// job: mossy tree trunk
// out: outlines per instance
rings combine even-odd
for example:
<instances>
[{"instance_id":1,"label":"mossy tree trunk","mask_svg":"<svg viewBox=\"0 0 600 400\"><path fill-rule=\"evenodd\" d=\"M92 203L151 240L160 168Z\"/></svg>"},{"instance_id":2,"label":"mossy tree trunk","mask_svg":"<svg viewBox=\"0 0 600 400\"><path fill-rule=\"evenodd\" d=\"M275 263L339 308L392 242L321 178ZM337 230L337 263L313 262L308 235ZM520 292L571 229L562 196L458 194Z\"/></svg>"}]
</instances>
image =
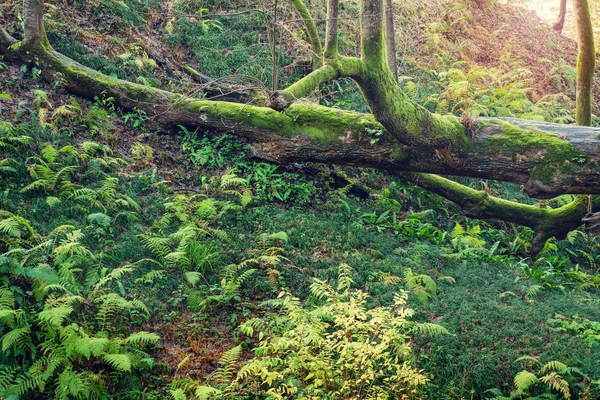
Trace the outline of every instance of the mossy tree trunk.
<instances>
[{"instance_id":1,"label":"mossy tree trunk","mask_svg":"<svg viewBox=\"0 0 600 400\"><path fill-rule=\"evenodd\" d=\"M593 30L588 2L587 0L573 0L573 5L577 28L578 53L577 64L577 81L576 118L577 124L584 126L591 126L592 122L592 87L596 55L594 43Z\"/></svg>"},{"instance_id":2,"label":"mossy tree trunk","mask_svg":"<svg viewBox=\"0 0 600 400\"><path fill-rule=\"evenodd\" d=\"M183 125L229 132L248 139L256 156L278 163L309 161L375 168L393 173L420 172L503 180L524 184L527 194L544 198L566 193L581 194L600 193L600 129L577 127L512 119L477 119L466 126L455 116L434 114L413 103L397 84L389 65L386 50L383 0L361 0L361 59L341 56L337 46L337 21L339 17L339 0L328 0L328 15L323 62L322 66L285 90L272 93L264 106L197 99L110 77L85 67L54 51L46 40L41 21L43 11L36 0L24 0L26 19L33 22L24 25L26 38L38 38L15 44L8 35L0 35L0 53L24 59L35 57L48 79L62 79L73 93L92 98L101 94L112 97L121 107L144 110L154 124L167 128ZM350 77L357 82L373 115L348 112L299 101L323 83L339 77ZM507 219L509 207L516 210L509 215L530 215L531 221L523 224L547 232L560 232L553 227L580 224L583 215L568 212L569 225L565 221L565 213L558 219L555 214L540 213L516 203L502 201L502 208L492 201L485 211L480 213L482 218ZM454 201L458 200L442 181L429 179L428 187L433 190L436 183L440 186L435 191ZM313 20L305 13L302 18L309 23ZM303 10L301 3L295 9Z\"/></svg>"},{"instance_id":3,"label":"mossy tree trunk","mask_svg":"<svg viewBox=\"0 0 600 400\"><path fill-rule=\"evenodd\" d=\"M388 64L391 70L394 77L395 81L398 81L398 70L396 52L395 25L394 27L394 0L385 0L385 36L386 48Z\"/></svg>"}]
</instances>

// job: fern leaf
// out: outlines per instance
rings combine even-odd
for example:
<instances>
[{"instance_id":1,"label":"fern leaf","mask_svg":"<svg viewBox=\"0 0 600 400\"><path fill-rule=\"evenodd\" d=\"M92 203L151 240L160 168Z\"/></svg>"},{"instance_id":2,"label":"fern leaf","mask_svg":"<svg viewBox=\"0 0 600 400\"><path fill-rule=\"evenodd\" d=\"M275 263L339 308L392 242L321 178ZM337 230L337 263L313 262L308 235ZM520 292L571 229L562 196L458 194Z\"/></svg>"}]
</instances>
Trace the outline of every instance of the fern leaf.
<instances>
[{"instance_id":1,"label":"fern leaf","mask_svg":"<svg viewBox=\"0 0 600 400\"><path fill-rule=\"evenodd\" d=\"M547 373L545 372L553 371L560 372L565 370L569 367L568 366L560 361L552 360L545 364L540 370L541 375Z\"/></svg>"},{"instance_id":2,"label":"fern leaf","mask_svg":"<svg viewBox=\"0 0 600 400\"><path fill-rule=\"evenodd\" d=\"M64 305L58 307L42 310L38 315L38 319L39 321L55 328L60 327L65 319L73 312L73 308L69 306Z\"/></svg>"},{"instance_id":3,"label":"fern leaf","mask_svg":"<svg viewBox=\"0 0 600 400\"><path fill-rule=\"evenodd\" d=\"M136 332L132 334L125 339L125 343L135 345L142 345L155 344L160 340L160 336L154 333L151 333L142 331L140 332Z\"/></svg>"},{"instance_id":4,"label":"fern leaf","mask_svg":"<svg viewBox=\"0 0 600 400\"><path fill-rule=\"evenodd\" d=\"M215 396L217 396L222 393L221 391L217 389L210 386L199 386L195 388L194 394L198 400L207 400L215 398Z\"/></svg>"},{"instance_id":5,"label":"fern leaf","mask_svg":"<svg viewBox=\"0 0 600 400\"><path fill-rule=\"evenodd\" d=\"M122 371L130 372L131 370L132 364L130 356L127 354L105 354L103 358L110 366L117 370Z\"/></svg>"},{"instance_id":6,"label":"fern leaf","mask_svg":"<svg viewBox=\"0 0 600 400\"><path fill-rule=\"evenodd\" d=\"M413 327L413 332L420 334L429 335L433 336L436 335L449 335L450 333L446 328L440 325L433 323L416 323Z\"/></svg>"},{"instance_id":7,"label":"fern leaf","mask_svg":"<svg viewBox=\"0 0 600 400\"><path fill-rule=\"evenodd\" d=\"M523 370L515 375L514 381L516 388L521 391L526 392L528 388L535 384L539 381L537 377L532 373L526 370Z\"/></svg>"},{"instance_id":8,"label":"fern leaf","mask_svg":"<svg viewBox=\"0 0 600 400\"><path fill-rule=\"evenodd\" d=\"M2 351L5 352L12 347L22 338L30 332L30 326L24 326L26 327L17 328L10 331L3 336L2 341Z\"/></svg>"}]
</instances>

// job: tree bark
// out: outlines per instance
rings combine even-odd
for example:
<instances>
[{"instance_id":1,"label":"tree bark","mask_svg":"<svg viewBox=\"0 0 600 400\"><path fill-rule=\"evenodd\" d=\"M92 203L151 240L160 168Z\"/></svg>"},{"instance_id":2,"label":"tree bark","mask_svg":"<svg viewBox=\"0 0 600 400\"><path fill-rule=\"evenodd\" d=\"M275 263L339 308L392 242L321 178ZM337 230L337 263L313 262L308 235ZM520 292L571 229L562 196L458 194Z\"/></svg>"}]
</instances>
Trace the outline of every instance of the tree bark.
<instances>
[{"instance_id":1,"label":"tree bark","mask_svg":"<svg viewBox=\"0 0 600 400\"><path fill-rule=\"evenodd\" d=\"M43 20L44 10L44 5L43 0L23 0L23 25L26 41L32 43L39 43L40 41L47 42L46 36L44 30Z\"/></svg>"},{"instance_id":2,"label":"tree bark","mask_svg":"<svg viewBox=\"0 0 600 400\"><path fill-rule=\"evenodd\" d=\"M338 28L339 6L339 0L327 0L327 15L325 39L325 51L324 55L325 59L334 59L339 55L338 50Z\"/></svg>"},{"instance_id":3,"label":"tree bark","mask_svg":"<svg viewBox=\"0 0 600 400\"><path fill-rule=\"evenodd\" d=\"M551 209L530 205L521 204L491 196L487 192L475 190L442 177L429 174L405 174L405 176L421 187L439 195L459 205L467 217L473 218L499 220L529 227L536 233L533 242L533 253L539 252L549 238L554 237L561 239L565 238L568 233L582 225L582 220L588 212L588 198L584 196L578 196L570 203L557 209ZM592 205L593 209L600 209L600 197L595 196Z\"/></svg>"},{"instance_id":4,"label":"tree bark","mask_svg":"<svg viewBox=\"0 0 600 400\"><path fill-rule=\"evenodd\" d=\"M557 18L557 20L553 26L553 29L560 33L562 33L566 16L567 0L560 0L560 7L559 14Z\"/></svg>"},{"instance_id":5,"label":"tree bark","mask_svg":"<svg viewBox=\"0 0 600 400\"><path fill-rule=\"evenodd\" d=\"M576 108L576 118L577 124L584 126L591 126L592 106L592 87L596 53L594 43L593 31L588 2L587 0L573 0L573 6L576 18L578 46L577 71Z\"/></svg>"},{"instance_id":6,"label":"tree bark","mask_svg":"<svg viewBox=\"0 0 600 400\"><path fill-rule=\"evenodd\" d=\"M398 81L398 72L396 52L396 45L395 34L393 0L386 0L385 5L385 37L387 57L388 65L391 70L393 75L396 82Z\"/></svg>"},{"instance_id":7,"label":"tree bark","mask_svg":"<svg viewBox=\"0 0 600 400\"><path fill-rule=\"evenodd\" d=\"M308 161L342 164L382 169L394 173L404 171L466 176L510 181L525 184L528 194L542 198L552 197L563 193L600 193L600 175L596 169L600 162L600 129L586 128L519 120L483 119L475 121L476 128L471 136L464 135L465 129L457 118L426 113L424 109L408 103L408 107L428 118L420 119L414 115L403 115L403 110L396 110L397 120L391 121L384 118L394 115L375 112L374 116L333 109L312 104L301 103L293 104L282 112L265 107L220 101L200 100L107 76L83 66L45 46L17 45L8 49L3 47L0 52L20 51L23 56L36 56L45 73L60 73L65 80L69 91L90 98L102 93L115 98L116 103L125 108L135 108L145 111L155 124L168 128L179 124L223 131L230 131L253 142L256 152L266 159L277 162ZM408 127L401 126L401 122L418 124L417 129L433 139L430 146L421 145L409 146L401 138ZM360 75L365 73L354 60L344 60L337 63L341 72ZM462 146L448 145L445 136L448 132L457 136L462 135ZM336 75L332 66L326 65L312 74ZM393 78L385 61L385 56L381 48L381 59L391 83ZM375 92L366 91L370 97L377 93L386 96L382 87ZM402 94L398 86L394 84L390 90ZM450 121L445 127L440 121Z\"/></svg>"}]
</instances>

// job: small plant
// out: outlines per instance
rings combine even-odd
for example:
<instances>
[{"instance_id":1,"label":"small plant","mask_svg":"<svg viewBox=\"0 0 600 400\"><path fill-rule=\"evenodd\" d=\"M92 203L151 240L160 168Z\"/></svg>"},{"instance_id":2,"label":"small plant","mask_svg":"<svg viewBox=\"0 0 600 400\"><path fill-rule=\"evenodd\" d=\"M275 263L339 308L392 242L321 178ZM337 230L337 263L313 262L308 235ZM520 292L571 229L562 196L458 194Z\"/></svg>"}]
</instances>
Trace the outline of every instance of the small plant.
<instances>
[{"instance_id":1,"label":"small plant","mask_svg":"<svg viewBox=\"0 0 600 400\"><path fill-rule=\"evenodd\" d=\"M151 146L138 142L137 142L132 145L131 149L131 153L134 159L135 160L144 164L149 163L153 161L153 150Z\"/></svg>"},{"instance_id":2,"label":"small plant","mask_svg":"<svg viewBox=\"0 0 600 400\"><path fill-rule=\"evenodd\" d=\"M148 119L147 115L146 115L145 111L135 108L128 112L123 115L124 123L134 129L141 129L145 128L145 123Z\"/></svg>"},{"instance_id":3,"label":"small plant","mask_svg":"<svg viewBox=\"0 0 600 400\"><path fill-rule=\"evenodd\" d=\"M488 391L495 396L492 400L511 400L515 399L528 400L547 398L556 399L558 394L561 399L569 400L578 393L579 381L588 382L588 377L583 374L578 368L571 367L559 361L553 360L542 365L537 357L523 356L516 360L516 362L524 361L530 363L532 367L537 366L537 369L525 369L515 375L514 379L514 383L516 390L507 397L503 395L501 391L497 389L493 389Z\"/></svg>"},{"instance_id":4,"label":"small plant","mask_svg":"<svg viewBox=\"0 0 600 400\"><path fill-rule=\"evenodd\" d=\"M315 279L311 287L312 296L321 303L315 308L304 307L299 299L286 292L282 292L277 299L265 304L281 308L283 315L269 318L252 318L240 326L240 332L249 337L258 337L260 341L253 358L243 363L239 361L241 349L235 348L226 353L222 361L222 368L213 375L213 386L197 384L189 388L212 394L217 398L250 395L277 397L344 399L348 398L389 399L413 392L427 382L426 376L412 365L409 338L415 334L446 334L446 330L437 324L421 324L410 321L413 312L406 304L407 292L402 292L395 297L393 306L366 309L366 292L352 289L351 268L343 263L339 268L338 282L335 288L324 281ZM177 395L186 394L182 387L174 389Z\"/></svg>"},{"instance_id":5,"label":"small plant","mask_svg":"<svg viewBox=\"0 0 600 400\"><path fill-rule=\"evenodd\" d=\"M554 318L548 320L548 322L556 331L573 334L582 339L590 347L600 347L600 322L587 319L575 314L571 319L558 314L556 314Z\"/></svg>"}]
</instances>

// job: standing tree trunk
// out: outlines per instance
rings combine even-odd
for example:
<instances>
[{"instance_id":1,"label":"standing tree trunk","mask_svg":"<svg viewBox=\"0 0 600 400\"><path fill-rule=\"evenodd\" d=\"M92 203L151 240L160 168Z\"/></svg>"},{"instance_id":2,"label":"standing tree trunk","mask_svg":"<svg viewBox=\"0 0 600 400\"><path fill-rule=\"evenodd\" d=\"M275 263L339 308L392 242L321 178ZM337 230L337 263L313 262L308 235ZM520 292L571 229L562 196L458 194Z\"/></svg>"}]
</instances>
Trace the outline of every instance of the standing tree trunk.
<instances>
[{"instance_id":1,"label":"standing tree trunk","mask_svg":"<svg viewBox=\"0 0 600 400\"><path fill-rule=\"evenodd\" d=\"M308 38L310 43L313 56L312 55L313 70L320 68L322 65L322 61L323 53L321 43L316 25L310 13L302 0L291 0L291 4L303 20Z\"/></svg>"},{"instance_id":2,"label":"standing tree trunk","mask_svg":"<svg viewBox=\"0 0 600 400\"><path fill-rule=\"evenodd\" d=\"M387 55L388 64L397 83L398 80L398 72L396 52L396 46L395 33L393 0L385 0L385 36Z\"/></svg>"},{"instance_id":3,"label":"standing tree trunk","mask_svg":"<svg viewBox=\"0 0 600 400\"><path fill-rule=\"evenodd\" d=\"M567 0L560 0L560 9L559 14L557 20L553 26L553 29L560 33L562 32L564 25L566 14L566 12Z\"/></svg>"},{"instance_id":4,"label":"standing tree trunk","mask_svg":"<svg viewBox=\"0 0 600 400\"><path fill-rule=\"evenodd\" d=\"M574 11L576 19L578 47L577 70L576 109L576 121L578 125L587 126L591 126L592 122L592 87L596 53L594 45L593 29L587 0L573 0Z\"/></svg>"},{"instance_id":5,"label":"standing tree trunk","mask_svg":"<svg viewBox=\"0 0 600 400\"><path fill-rule=\"evenodd\" d=\"M589 6L587 0L574 0L574 9L576 17L577 29L578 51L577 66L576 123L583 126L592 126L592 85L595 66L595 50L593 30L590 15ZM592 232L598 229L598 220L600 220L600 212L593 215L587 215L584 220L587 230ZM589 195L589 201L588 214L592 213L592 197ZM579 199L585 196L578 196ZM561 4L561 13L562 11L562 2Z\"/></svg>"},{"instance_id":6,"label":"standing tree trunk","mask_svg":"<svg viewBox=\"0 0 600 400\"><path fill-rule=\"evenodd\" d=\"M44 5L43 0L24 0L23 5L23 24L26 42L33 44L40 44L45 45L47 41L44 31L43 19L44 11Z\"/></svg>"},{"instance_id":7,"label":"standing tree trunk","mask_svg":"<svg viewBox=\"0 0 600 400\"><path fill-rule=\"evenodd\" d=\"M330 60L335 58L339 55L338 52L338 27L339 5L339 0L327 0L327 17L325 39L325 52L324 54L325 58Z\"/></svg>"}]
</instances>

